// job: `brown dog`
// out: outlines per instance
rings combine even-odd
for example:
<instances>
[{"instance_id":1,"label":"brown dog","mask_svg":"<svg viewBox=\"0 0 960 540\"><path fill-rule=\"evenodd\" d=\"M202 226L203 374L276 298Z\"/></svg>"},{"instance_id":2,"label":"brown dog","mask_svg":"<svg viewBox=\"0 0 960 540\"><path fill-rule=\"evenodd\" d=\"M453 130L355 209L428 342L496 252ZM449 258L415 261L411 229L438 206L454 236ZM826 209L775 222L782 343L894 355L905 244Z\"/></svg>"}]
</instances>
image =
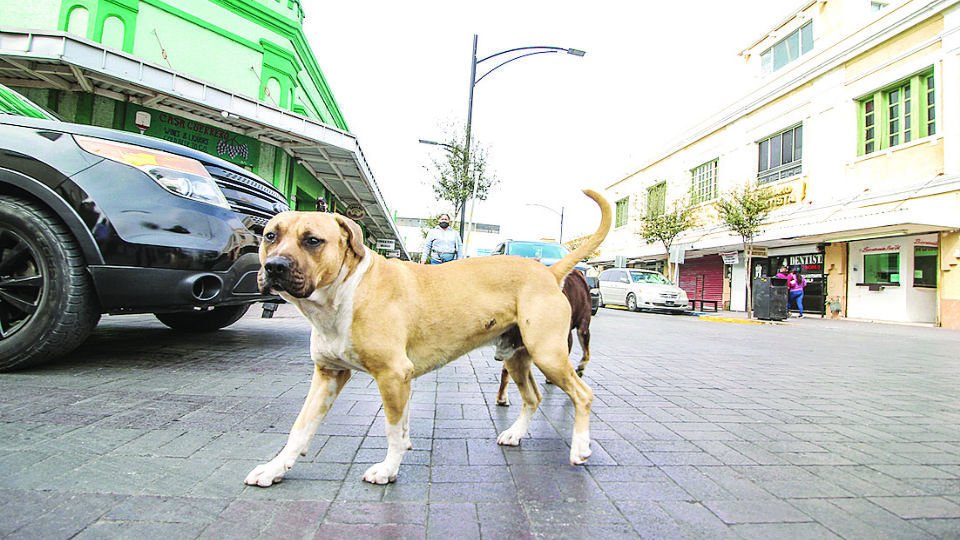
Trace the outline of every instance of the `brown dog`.
<instances>
[{"instance_id":1,"label":"brown dog","mask_svg":"<svg viewBox=\"0 0 960 540\"><path fill-rule=\"evenodd\" d=\"M354 369L369 372L377 384L383 400L388 448L384 461L368 468L362 479L379 485L395 481L404 452L410 448L409 403L412 379L440 367L478 347L494 344L503 333L518 327L525 348L504 363L522 395L523 407L518 420L498 437L497 444L517 446L525 434L542 397L530 370L533 364L570 397L576 409L569 462L581 465L590 454L589 415L594 393L573 371L564 342L569 332L570 307L559 285L579 260L597 248L610 230L613 215L609 202L593 191L584 192L600 206L602 218L598 230L582 245L549 268L534 260L517 257L481 257L428 266L386 259L365 246L357 223L337 214L287 211L272 218L265 228L259 256L263 266L258 276L260 291L277 293L300 310L312 326L310 350L315 369L308 395L284 446L275 458L248 473L245 483L267 487L279 481L300 455L305 455L310 441Z\"/></svg>"},{"instance_id":2,"label":"brown dog","mask_svg":"<svg viewBox=\"0 0 960 540\"><path fill-rule=\"evenodd\" d=\"M564 279L562 291L571 306L570 332L568 332L568 354L572 347L573 341L571 332L575 329L582 351L582 356L575 373L581 378L590 360L590 352L589 348L590 336L589 327L592 315L592 306L589 287L585 278L579 270L575 269ZM504 361L515 354L523 345L519 330L515 328L500 337L495 354L495 360ZM501 373L501 378L496 400L497 404L503 406L509 406L510 402L506 391L508 382L508 372L505 366Z\"/></svg>"}]
</instances>

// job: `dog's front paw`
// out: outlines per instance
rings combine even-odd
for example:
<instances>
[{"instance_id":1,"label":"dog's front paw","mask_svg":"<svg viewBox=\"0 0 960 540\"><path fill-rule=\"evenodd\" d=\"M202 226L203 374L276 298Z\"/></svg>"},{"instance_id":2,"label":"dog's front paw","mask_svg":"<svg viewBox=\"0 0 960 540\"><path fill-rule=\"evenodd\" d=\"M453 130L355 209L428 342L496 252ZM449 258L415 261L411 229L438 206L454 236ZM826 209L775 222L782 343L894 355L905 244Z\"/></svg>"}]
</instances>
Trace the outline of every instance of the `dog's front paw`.
<instances>
[{"instance_id":1,"label":"dog's front paw","mask_svg":"<svg viewBox=\"0 0 960 540\"><path fill-rule=\"evenodd\" d=\"M518 446L525 433L524 431L518 430L512 427L503 432L498 436L497 443L499 445L514 446Z\"/></svg>"},{"instance_id":2,"label":"dog's front paw","mask_svg":"<svg viewBox=\"0 0 960 540\"><path fill-rule=\"evenodd\" d=\"M571 465L582 465L592 453L590 449L590 441L589 434L574 434L571 447L570 460Z\"/></svg>"},{"instance_id":3,"label":"dog's front paw","mask_svg":"<svg viewBox=\"0 0 960 540\"><path fill-rule=\"evenodd\" d=\"M272 461L258 466L249 473L244 480L245 484L253 486L268 487L283 480L284 474L290 467L284 465L276 460Z\"/></svg>"},{"instance_id":4,"label":"dog's front paw","mask_svg":"<svg viewBox=\"0 0 960 540\"><path fill-rule=\"evenodd\" d=\"M369 467L363 476L363 480L370 483L383 485L384 484L395 482L397 477L398 467L390 467L385 461Z\"/></svg>"}]
</instances>

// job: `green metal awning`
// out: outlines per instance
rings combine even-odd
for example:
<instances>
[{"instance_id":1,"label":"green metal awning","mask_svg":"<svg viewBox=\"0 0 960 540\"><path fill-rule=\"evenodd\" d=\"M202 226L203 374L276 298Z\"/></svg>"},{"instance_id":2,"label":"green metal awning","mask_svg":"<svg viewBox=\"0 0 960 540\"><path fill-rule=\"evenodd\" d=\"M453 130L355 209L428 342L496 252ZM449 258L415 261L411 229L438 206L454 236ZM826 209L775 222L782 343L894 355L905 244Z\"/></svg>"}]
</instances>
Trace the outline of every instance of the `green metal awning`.
<instances>
[{"instance_id":1,"label":"green metal awning","mask_svg":"<svg viewBox=\"0 0 960 540\"><path fill-rule=\"evenodd\" d=\"M409 258L395 224L354 135L312 119L228 90L162 66L144 61L134 56L67 33L8 29L0 28L0 82L10 86L50 88L91 93L167 112L224 128L281 148L302 165L326 188L350 208L351 216L364 227L371 241L392 240L403 259Z\"/></svg>"}]
</instances>

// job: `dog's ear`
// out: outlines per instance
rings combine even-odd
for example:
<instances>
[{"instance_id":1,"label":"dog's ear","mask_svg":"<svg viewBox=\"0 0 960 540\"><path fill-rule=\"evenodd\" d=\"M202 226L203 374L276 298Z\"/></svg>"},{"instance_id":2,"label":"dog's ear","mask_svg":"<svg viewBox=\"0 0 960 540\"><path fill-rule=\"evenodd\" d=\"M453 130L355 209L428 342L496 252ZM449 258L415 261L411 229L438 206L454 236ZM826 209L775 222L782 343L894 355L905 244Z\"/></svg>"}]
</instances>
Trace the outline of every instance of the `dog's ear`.
<instances>
[{"instance_id":1,"label":"dog's ear","mask_svg":"<svg viewBox=\"0 0 960 540\"><path fill-rule=\"evenodd\" d=\"M362 257L364 253L363 233L358 224L352 220L339 214L332 214L340 225L342 232L346 235L349 247L353 250L358 257Z\"/></svg>"}]
</instances>

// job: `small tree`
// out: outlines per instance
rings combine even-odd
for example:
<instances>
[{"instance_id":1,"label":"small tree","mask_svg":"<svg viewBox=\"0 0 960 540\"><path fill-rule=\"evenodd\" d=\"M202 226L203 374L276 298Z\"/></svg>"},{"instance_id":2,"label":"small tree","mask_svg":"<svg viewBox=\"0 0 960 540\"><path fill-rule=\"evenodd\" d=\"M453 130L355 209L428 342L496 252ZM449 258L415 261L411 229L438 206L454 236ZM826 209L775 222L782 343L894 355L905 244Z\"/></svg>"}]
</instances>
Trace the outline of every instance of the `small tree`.
<instances>
[{"instance_id":1,"label":"small tree","mask_svg":"<svg viewBox=\"0 0 960 540\"><path fill-rule=\"evenodd\" d=\"M742 187L732 191L722 197L718 202L718 208L720 216L724 224L741 236L744 248L746 271L747 292L746 301L746 310L748 318L752 318L752 291L751 268L751 254L754 238L762 231L761 226L772 208L772 193L767 189L748 183Z\"/></svg>"},{"instance_id":2,"label":"small tree","mask_svg":"<svg viewBox=\"0 0 960 540\"><path fill-rule=\"evenodd\" d=\"M591 237L589 235L573 239L563 243L563 245L571 251L573 251ZM586 260L597 257L601 254L599 248L586 256L585 259Z\"/></svg>"},{"instance_id":3,"label":"small tree","mask_svg":"<svg viewBox=\"0 0 960 540\"><path fill-rule=\"evenodd\" d=\"M474 141L471 145L469 156L465 152L465 140L452 135L443 145L448 151L443 159L432 159L435 178L432 187L437 200L452 202L455 216L462 217L467 201L474 195L474 183L476 183L476 199L485 200L491 187L496 184L497 180L487 167L487 150ZM465 167L465 158L470 159Z\"/></svg>"},{"instance_id":4,"label":"small tree","mask_svg":"<svg viewBox=\"0 0 960 540\"><path fill-rule=\"evenodd\" d=\"M666 276L673 281L673 272L669 261L671 248L676 238L685 231L696 226L697 222L693 208L684 201L675 201L671 210L655 215L649 213L642 215L640 228L637 233L650 244L659 241L664 247L667 253Z\"/></svg>"}]
</instances>

